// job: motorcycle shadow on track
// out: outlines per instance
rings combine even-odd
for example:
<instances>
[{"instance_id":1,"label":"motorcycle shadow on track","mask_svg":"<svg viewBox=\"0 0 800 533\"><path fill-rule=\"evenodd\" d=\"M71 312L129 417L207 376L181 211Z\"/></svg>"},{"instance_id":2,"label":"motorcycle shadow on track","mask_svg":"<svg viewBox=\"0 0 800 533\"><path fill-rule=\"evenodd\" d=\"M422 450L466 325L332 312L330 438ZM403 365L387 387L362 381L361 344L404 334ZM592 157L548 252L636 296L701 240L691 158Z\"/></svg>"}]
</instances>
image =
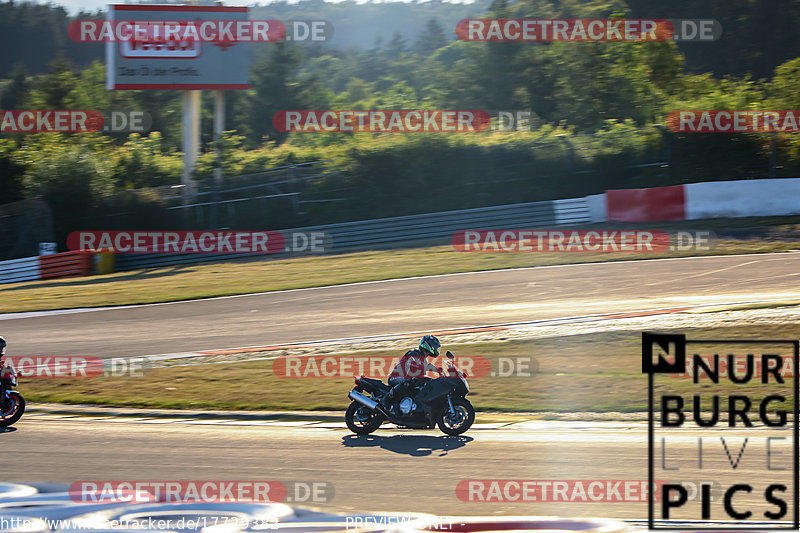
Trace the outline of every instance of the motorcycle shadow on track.
<instances>
[{"instance_id":1,"label":"motorcycle shadow on track","mask_svg":"<svg viewBox=\"0 0 800 533\"><path fill-rule=\"evenodd\" d=\"M467 436L459 436L409 435L393 435L389 436L371 435L347 435L342 438L343 447L378 447L395 453L413 456L428 456L437 451L442 451L437 455L445 456L448 452L465 446L475 439Z\"/></svg>"},{"instance_id":2,"label":"motorcycle shadow on track","mask_svg":"<svg viewBox=\"0 0 800 533\"><path fill-rule=\"evenodd\" d=\"M12 432L17 431L17 428L15 427L0 427L0 434L4 433L8 433Z\"/></svg>"}]
</instances>

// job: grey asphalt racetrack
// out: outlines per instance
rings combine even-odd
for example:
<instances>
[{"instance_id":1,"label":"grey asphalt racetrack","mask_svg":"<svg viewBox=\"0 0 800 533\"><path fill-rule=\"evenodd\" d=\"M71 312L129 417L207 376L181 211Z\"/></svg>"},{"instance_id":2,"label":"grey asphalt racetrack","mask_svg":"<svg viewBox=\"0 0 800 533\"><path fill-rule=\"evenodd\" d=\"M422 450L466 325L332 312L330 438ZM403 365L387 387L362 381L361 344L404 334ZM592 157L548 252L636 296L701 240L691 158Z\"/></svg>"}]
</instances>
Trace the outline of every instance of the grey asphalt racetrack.
<instances>
[{"instance_id":1,"label":"grey asphalt racetrack","mask_svg":"<svg viewBox=\"0 0 800 533\"><path fill-rule=\"evenodd\" d=\"M646 518L645 501L513 501L497 502L461 501L454 490L463 480L627 480L634 483L647 480L646 431L640 423L539 422L519 428L476 429L456 439L438 433L381 428L374 436L359 437L337 427L273 427L251 423L236 424L72 418L30 415L0 436L5 454L4 481L70 483L81 480L235 480L333 483L334 499L313 505L342 512L401 511L476 515L515 514L575 517ZM0 320L0 331L11 343L13 355L94 355L103 357L152 354L485 325L582 315L784 298L800 298L800 253L593 264L484 272L261 294L248 296ZM762 485L777 473L764 471L764 447L754 439L737 474ZM712 434L702 478L722 481L733 472ZM671 456L691 457L696 443L694 434L670 444ZM725 433L736 451L743 436ZM756 502L752 510L765 509Z\"/></svg>"},{"instance_id":2,"label":"grey asphalt racetrack","mask_svg":"<svg viewBox=\"0 0 800 533\"><path fill-rule=\"evenodd\" d=\"M646 425L639 423L533 422L520 429L474 430L461 437L447 437L436 431L414 431L382 428L372 436L356 436L342 429L240 426L216 424L192 425L165 422L153 424L83 418L69 420L40 417L23 418L14 430L0 433L0 441L7 452L3 476L5 481L70 483L89 480L188 481L219 480L300 482L333 484L333 499L312 504L325 510L344 512L392 511L425 512L441 515L556 515L564 517L646 518L647 505L639 499L641 482L647 479ZM787 472L766 472L764 465L764 443L749 433L705 430L668 445L669 467L682 466L682 472L658 471L658 479L712 481L729 487L731 479L752 483L758 490L767 483L791 475L790 452L783 457ZM494 502L476 501L480 496L489 497L490 484L472 494L474 501L464 501L456 495L456 488L463 480L604 480L597 490L586 494L566 493L570 501L523 501L520 490L502 489L514 501ZM694 457L697 435L706 436L705 464L700 478L690 476L691 460L678 463L675 457ZM717 441L720 434L738 451L745 435L752 439L734 473ZM751 501L739 494L735 500L737 506L751 505L753 512L770 508L759 496ZM722 519L719 493L714 493L713 518ZM616 493L608 488L608 481L621 481ZM781 451L777 440L773 452L792 450L787 440ZM781 457L773 455L773 467L781 467ZM698 501L692 501L694 517L698 516Z\"/></svg>"},{"instance_id":3,"label":"grey asphalt racetrack","mask_svg":"<svg viewBox=\"0 0 800 533\"><path fill-rule=\"evenodd\" d=\"M767 254L585 264L492 271L405 279L162 304L34 316L0 315L0 332L9 342L10 355L79 355L106 358L289 343L403 332L426 331L592 314L783 298L800 298L800 253Z\"/></svg>"}]
</instances>

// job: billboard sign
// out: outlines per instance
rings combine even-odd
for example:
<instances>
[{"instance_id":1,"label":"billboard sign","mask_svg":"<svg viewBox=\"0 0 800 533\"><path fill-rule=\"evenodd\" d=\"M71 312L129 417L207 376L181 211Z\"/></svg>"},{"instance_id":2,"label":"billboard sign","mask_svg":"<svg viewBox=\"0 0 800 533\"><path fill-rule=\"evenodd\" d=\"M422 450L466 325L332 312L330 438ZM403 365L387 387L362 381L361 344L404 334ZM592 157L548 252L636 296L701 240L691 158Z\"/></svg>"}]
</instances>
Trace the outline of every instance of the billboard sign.
<instances>
[{"instance_id":1,"label":"billboard sign","mask_svg":"<svg viewBox=\"0 0 800 533\"><path fill-rule=\"evenodd\" d=\"M107 89L111 90L168 89L188 90L199 89L249 89L249 59L251 43L238 40L227 40L213 41L179 37L187 33L176 32L165 37L164 32L149 31L133 34L132 38L124 40L110 39L106 42ZM154 29L165 21L189 27L209 22L220 25L239 24L248 25L248 7L125 4L121 5L109 5L107 19L113 25L118 25L120 21L135 21L137 26L150 23Z\"/></svg>"}]
</instances>

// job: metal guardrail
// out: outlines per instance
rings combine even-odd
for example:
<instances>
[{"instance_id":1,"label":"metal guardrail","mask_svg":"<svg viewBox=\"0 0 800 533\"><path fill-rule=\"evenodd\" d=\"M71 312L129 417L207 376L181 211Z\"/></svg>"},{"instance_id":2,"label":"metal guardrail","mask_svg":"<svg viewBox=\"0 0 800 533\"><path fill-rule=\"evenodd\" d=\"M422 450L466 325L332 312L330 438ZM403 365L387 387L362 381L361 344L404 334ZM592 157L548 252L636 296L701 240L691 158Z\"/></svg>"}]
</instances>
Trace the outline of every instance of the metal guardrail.
<instances>
[{"instance_id":1,"label":"metal guardrail","mask_svg":"<svg viewBox=\"0 0 800 533\"><path fill-rule=\"evenodd\" d=\"M453 234L459 230L486 230L519 229L591 222L588 205L585 199L574 199L524 203L359 221L289 229L281 232L323 232L333 240L332 252L346 252L395 248L416 244L449 244ZM228 260L265 254L121 254L116 257L116 270L121 271L191 263ZM274 257L287 254L269 254Z\"/></svg>"},{"instance_id":2,"label":"metal guardrail","mask_svg":"<svg viewBox=\"0 0 800 533\"><path fill-rule=\"evenodd\" d=\"M11 283L34 280L40 279L40 275L39 258L36 256L19 259L0 261L0 283Z\"/></svg>"},{"instance_id":3,"label":"metal guardrail","mask_svg":"<svg viewBox=\"0 0 800 533\"><path fill-rule=\"evenodd\" d=\"M11 260L0 261L0 284L13 283L36 280L90 275L93 269L93 254L89 252L65 252L63 253L35 256Z\"/></svg>"},{"instance_id":4,"label":"metal guardrail","mask_svg":"<svg viewBox=\"0 0 800 533\"><path fill-rule=\"evenodd\" d=\"M554 204L555 220L556 224L576 224L592 222L591 214L587 197L581 198L556 200L552 202Z\"/></svg>"}]
</instances>

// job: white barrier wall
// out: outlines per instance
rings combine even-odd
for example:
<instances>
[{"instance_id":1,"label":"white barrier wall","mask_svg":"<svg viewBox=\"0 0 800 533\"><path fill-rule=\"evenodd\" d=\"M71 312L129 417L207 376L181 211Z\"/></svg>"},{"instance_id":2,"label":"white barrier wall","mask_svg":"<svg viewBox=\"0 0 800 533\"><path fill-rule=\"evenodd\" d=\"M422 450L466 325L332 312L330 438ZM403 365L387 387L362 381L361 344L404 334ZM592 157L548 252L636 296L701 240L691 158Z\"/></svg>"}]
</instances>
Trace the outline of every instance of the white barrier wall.
<instances>
[{"instance_id":1,"label":"white barrier wall","mask_svg":"<svg viewBox=\"0 0 800 533\"><path fill-rule=\"evenodd\" d=\"M697 183L685 185L686 195L686 220L709 218L790 215L800 214L800 178L784 178L782 179L763 179Z\"/></svg>"},{"instance_id":2,"label":"white barrier wall","mask_svg":"<svg viewBox=\"0 0 800 533\"><path fill-rule=\"evenodd\" d=\"M592 223L607 222L607 214L606 193L598 194L585 197L588 206L590 218Z\"/></svg>"},{"instance_id":3,"label":"white barrier wall","mask_svg":"<svg viewBox=\"0 0 800 533\"><path fill-rule=\"evenodd\" d=\"M31 257L4 261L0 261L0 283L12 283L33 280L38 280L40 277L40 265L38 256Z\"/></svg>"}]
</instances>

